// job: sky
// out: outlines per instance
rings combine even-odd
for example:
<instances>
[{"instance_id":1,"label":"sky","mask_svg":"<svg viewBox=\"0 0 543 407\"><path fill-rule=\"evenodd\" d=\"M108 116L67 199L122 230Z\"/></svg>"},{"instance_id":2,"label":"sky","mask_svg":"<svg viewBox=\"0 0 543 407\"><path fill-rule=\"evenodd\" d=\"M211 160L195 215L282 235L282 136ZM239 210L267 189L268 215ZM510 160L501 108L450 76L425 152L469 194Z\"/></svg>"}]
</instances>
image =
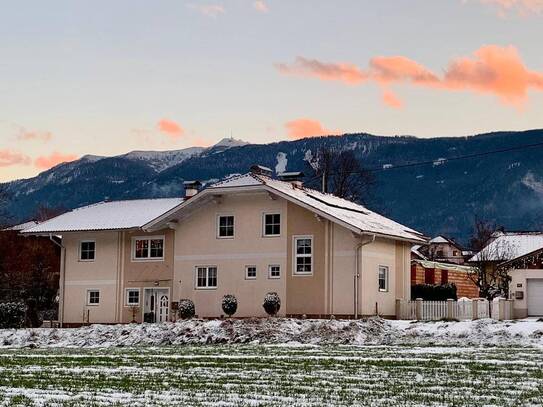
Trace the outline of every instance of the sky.
<instances>
[{"instance_id":1,"label":"sky","mask_svg":"<svg viewBox=\"0 0 543 407\"><path fill-rule=\"evenodd\" d=\"M166 0L22 1L0 2L0 182L30 177L61 162L74 160L86 154L111 156L134 150L168 150L211 145L228 136L258 144L328 134L367 132L380 135L414 135L420 137L462 136L497 130L522 130L543 127L543 0L260 0L198 1Z\"/></svg>"}]
</instances>

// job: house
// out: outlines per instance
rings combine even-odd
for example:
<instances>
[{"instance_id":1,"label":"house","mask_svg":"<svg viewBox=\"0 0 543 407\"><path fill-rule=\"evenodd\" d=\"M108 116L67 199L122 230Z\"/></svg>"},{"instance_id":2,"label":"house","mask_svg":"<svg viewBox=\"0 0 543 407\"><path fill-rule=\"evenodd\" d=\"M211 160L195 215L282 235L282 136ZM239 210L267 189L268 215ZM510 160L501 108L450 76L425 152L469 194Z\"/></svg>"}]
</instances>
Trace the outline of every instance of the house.
<instances>
[{"instance_id":1,"label":"house","mask_svg":"<svg viewBox=\"0 0 543 407\"><path fill-rule=\"evenodd\" d=\"M543 232L497 232L485 247L470 260L484 263L489 271L499 268L507 271L511 279L509 283L509 297L514 300L514 307L515 317L520 318L528 316L543 316Z\"/></svg>"},{"instance_id":2,"label":"house","mask_svg":"<svg viewBox=\"0 0 543 407\"><path fill-rule=\"evenodd\" d=\"M514 300L514 309L515 317L520 318L528 316L543 316L543 267L541 263L541 252L543 252L543 232L510 232L500 231L493 234L492 238L482 250L471 258L470 262L481 264L488 273L501 270L506 271L510 278L509 285L509 297Z\"/></svg>"},{"instance_id":3,"label":"house","mask_svg":"<svg viewBox=\"0 0 543 407\"><path fill-rule=\"evenodd\" d=\"M453 240L442 235L439 235L429 240L428 245L419 247L417 251L427 259L440 262L458 264L463 265L466 261L467 258L474 254L470 251L465 249L459 244Z\"/></svg>"},{"instance_id":4,"label":"house","mask_svg":"<svg viewBox=\"0 0 543 407\"><path fill-rule=\"evenodd\" d=\"M479 298L479 289L470 276L473 271L472 267L449 263L439 262L416 258L411 260L411 285L424 284L440 285L449 283L455 285L457 289L457 298Z\"/></svg>"},{"instance_id":5,"label":"house","mask_svg":"<svg viewBox=\"0 0 543 407\"><path fill-rule=\"evenodd\" d=\"M268 168L255 166L250 173L229 178L199 191L197 182L186 184L186 199L139 200L101 203L72 211L22 232L26 234L61 234L64 248L61 284L62 299L61 316L64 325L75 325L87 322L171 321L178 301L185 298L193 300L198 317L218 317L222 315L221 300L225 294L234 294L238 300L237 317L265 316L262 304L266 292L277 292L281 300L280 316L335 316L355 317L378 314L389 317L395 316L395 300L410 298L410 251L413 244L426 243L423 235L352 202L303 187L298 173L288 173L275 180Z\"/></svg>"}]
</instances>

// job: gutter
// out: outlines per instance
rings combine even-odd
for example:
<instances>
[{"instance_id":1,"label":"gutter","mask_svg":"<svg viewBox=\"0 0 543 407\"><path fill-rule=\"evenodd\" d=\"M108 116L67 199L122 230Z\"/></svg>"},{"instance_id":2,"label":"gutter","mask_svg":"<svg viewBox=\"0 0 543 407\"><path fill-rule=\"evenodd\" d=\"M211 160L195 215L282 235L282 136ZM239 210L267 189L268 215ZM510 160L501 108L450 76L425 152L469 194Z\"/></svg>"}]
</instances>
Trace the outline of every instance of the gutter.
<instances>
[{"instance_id":1,"label":"gutter","mask_svg":"<svg viewBox=\"0 0 543 407\"><path fill-rule=\"evenodd\" d=\"M354 278L354 318L358 320L359 296L359 285L360 275L362 271L362 267L361 263L362 259L362 250L363 246L370 244L374 242L377 234L371 234L371 240L366 242L362 242L358 243L355 249L355 253L356 263Z\"/></svg>"},{"instance_id":2,"label":"gutter","mask_svg":"<svg viewBox=\"0 0 543 407\"><path fill-rule=\"evenodd\" d=\"M65 285L66 256L66 248L63 244L58 242L53 238L53 234L51 232L49 235L49 240L51 241L61 249L61 255L60 276L59 287L61 291L59 301L59 312L58 312L60 327L63 328L64 312Z\"/></svg>"}]
</instances>

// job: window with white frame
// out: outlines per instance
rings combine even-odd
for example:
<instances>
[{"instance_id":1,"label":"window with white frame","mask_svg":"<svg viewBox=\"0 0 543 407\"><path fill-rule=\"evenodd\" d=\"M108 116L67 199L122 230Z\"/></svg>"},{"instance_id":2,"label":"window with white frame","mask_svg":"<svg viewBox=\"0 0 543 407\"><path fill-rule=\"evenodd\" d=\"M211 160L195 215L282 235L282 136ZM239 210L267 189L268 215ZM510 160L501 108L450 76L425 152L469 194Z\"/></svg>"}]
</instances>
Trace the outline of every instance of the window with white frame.
<instances>
[{"instance_id":1,"label":"window with white frame","mask_svg":"<svg viewBox=\"0 0 543 407\"><path fill-rule=\"evenodd\" d=\"M383 292L387 292L388 290L388 282L389 270L388 266L379 265L378 279L378 283L379 291Z\"/></svg>"},{"instance_id":2,"label":"window with white frame","mask_svg":"<svg viewBox=\"0 0 543 407\"><path fill-rule=\"evenodd\" d=\"M304 275L308 275L313 273L313 238L310 236L302 236L298 237L294 237L294 249L295 255L294 274Z\"/></svg>"},{"instance_id":3,"label":"window with white frame","mask_svg":"<svg viewBox=\"0 0 543 407\"><path fill-rule=\"evenodd\" d=\"M268 277L271 279L276 279L280 278L281 274L281 270L280 265L269 265L268 270Z\"/></svg>"},{"instance_id":4,"label":"window with white frame","mask_svg":"<svg viewBox=\"0 0 543 407\"><path fill-rule=\"evenodd\" d=\"M217 219L217 238L230 238L234 237L234 215L219 215Z\"/></svg>"},{"instance_id":5,"label":"window with white frame","mask_svg":"<svg viewBox=\"0 0 543 407\"><path fill-rule=\"evenodd\" d=\"M263 235L268 237L275 236L280 236L281 232L281 215L278 213L266 213L263 217Z\"/></svg>"},{"instance_id":6,"label":"window with white frame","mask_svg":"<svg viewBox=\"0 0 543 407\"><path fill-rule=\"evenodd\" d=\"M129 288L130 289L126 289L126 305L129 306L138 306L140 302L140 291L139 289Z\"/></svg>"},{"instance_id":7,"label":"window with white frame","mask_svg":"<svg viewBox=\"0 0 543 407\"><path fill-rule=\"evenodd\" d=\"M87 305L99 305L100 301L100 291L98 290L87 290Z\"/></svg>"},{"instance_id":8,"label":"window with white frame","mask_svg":"<svg viewBox=\"0 0 543 407\"><path fill-rule=\"evenodd\" d=\"M257 275L257 267L255 266L246 266L245 269L245 278L248 279L256 279Z\"/></svg>"},{"instance_id":9,"label":"window with white frame","mask_svg":"<svg viewBox=\"0 0 543 407\"><path fill-rule=\"evenodd\" d=\"M93 261L95 260L96 250L96 242L93 240L85 240L80 242L80 244L79 257L80 261Z\"/></svg>"},{"instance_id":10,"label":"window with white frame","mask_svg":"<svg viewBox=\"0 0 543 407\"><path fill-rule=\"evenodd\" d=\"M205 289L213 288L217 288L217 266L197 266L196 269L196 288Z\"/></svg>"},{"instance_id":11,"label":"window with white frame","mask_svg":"<svg viewBox=\"0 0 543 407\"><path fill-rule=\"evenodd\" d=\"M164 257L164 236L157 236L155 237L137 237L133 239L133 259L138 260L162 260Z\"/></svg>"}]
</instances>

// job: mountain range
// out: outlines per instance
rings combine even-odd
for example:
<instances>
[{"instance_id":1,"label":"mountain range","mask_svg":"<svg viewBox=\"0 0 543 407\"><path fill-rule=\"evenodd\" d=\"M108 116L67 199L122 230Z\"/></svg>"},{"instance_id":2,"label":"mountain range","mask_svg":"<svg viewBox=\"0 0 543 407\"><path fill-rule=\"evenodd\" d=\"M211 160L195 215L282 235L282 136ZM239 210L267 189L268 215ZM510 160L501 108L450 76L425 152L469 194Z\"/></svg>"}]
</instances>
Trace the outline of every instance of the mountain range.
<instances>
[{"instance_id":1,"label":"mountain range","mask_svg":"<svg viewBox=\"0 0 543 407\"><path fill-rule=\"evenodd\" d=\"M69 209L104 200L178 196L183 194L183 181L198 179L209 183L229 175L247 172L251 165L259 164L272 168L276 173L308 169L308 159L322 146L351 150L364 166L375 174L375 184L369 196L363 199L368 207L431 236L442 234L466 243L476 218L494 221L508 229L521 230L543 229L543 130L530 130L519 132L497 132L466 137L417 138L412 136L377 136L363 133L318 137L264 144L250 144L230 137L209 148L194 147L181 150L157 152L149 151L135 151L113 157L104 157L87 155L76 161L60 164L32 178L13 181L2 185L7 189L10 199L2 204L12 224L31 218L39 206L58 207Z\"/></svg>"}]
</instances>

